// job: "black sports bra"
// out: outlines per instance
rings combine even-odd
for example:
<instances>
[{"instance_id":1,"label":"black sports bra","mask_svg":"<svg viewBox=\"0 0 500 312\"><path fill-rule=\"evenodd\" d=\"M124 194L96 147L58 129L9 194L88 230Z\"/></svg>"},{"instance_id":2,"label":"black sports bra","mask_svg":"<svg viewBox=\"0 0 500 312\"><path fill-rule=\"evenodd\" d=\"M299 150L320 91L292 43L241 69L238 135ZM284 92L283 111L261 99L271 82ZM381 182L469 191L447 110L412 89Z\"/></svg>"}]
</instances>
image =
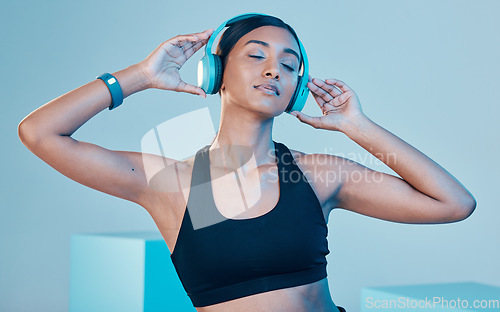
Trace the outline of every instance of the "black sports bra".
<instances>
[{"instance_id":1,"label":"black sports bra","mask_svg":"<svg viewBox=\"0 0 500 312\"><path fill-rule=\"evenodd\" d=\"M264 292L312 283L327 277L326 266L326 257L329 253L327 238L328 230L318 198L294 160L292 154L284 144L274 142L279 176L280 195L277 205L270 211L261 216L245 219L228 219L219 212L214 202L210 180L209 145L199 150L195 157L190 192L187 205L174 249L170 257L184 288L195 307L202 307Z\"/></svg>"}]
</instances>

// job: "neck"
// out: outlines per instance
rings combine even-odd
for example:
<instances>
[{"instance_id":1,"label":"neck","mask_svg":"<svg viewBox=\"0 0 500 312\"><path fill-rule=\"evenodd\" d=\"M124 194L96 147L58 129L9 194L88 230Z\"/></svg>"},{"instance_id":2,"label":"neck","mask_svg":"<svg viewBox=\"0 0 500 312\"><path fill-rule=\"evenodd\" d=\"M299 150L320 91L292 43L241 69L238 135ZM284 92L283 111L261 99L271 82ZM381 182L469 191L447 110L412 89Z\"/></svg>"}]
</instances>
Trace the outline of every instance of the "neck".
<instances>
[{"instance_id":1,"label":"neck","mask_svg":"<svg viewBox=\"0 0 500 312\"><path fill-rule=\"evenodd\" d=\"M247 110L244 110L239 107L231 106L233 109L224 109L221 115L221 119L218 133L209 150L215 155L211 159L216 166L220 166L231 169L242 168L248 169L270 164L274 165L276 162L274 151L274 144L272 138L272 129L274 118L263 117Z\"/></svg>"}]
</instances>

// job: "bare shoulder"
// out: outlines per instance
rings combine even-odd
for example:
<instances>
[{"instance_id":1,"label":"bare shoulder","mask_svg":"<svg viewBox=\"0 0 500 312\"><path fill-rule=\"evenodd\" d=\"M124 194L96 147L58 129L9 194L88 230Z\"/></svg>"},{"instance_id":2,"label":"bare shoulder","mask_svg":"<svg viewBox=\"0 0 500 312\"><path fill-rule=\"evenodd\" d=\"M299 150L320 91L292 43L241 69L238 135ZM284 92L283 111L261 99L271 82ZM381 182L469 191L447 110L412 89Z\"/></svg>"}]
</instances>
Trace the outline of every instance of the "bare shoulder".
<instances>
[{"instance_id":1,"label":"bare shoulder","mask_svg":"<svg viewBox=\"0 0 500 312\"><path fill-rule=\"evenodd\" d=\"M333 209L336 203L335 201L335 197L342 185L342 178L341 174L343 166L348 160L344 158L333 155L317 153L309 154L297 150L289 149L295 161L308 180L311 186L315 192L322 206L324 206L328 209Z\"/></svg>"},{"instance_id":2,"label":"bare shoulder","mask_svg":"<svg viewBox=\"0 0 500 312\"><path fill-rule=\"evenodd\" d=\"M194 164L195 155L184 160L176 160L152 154L143 155L144 165L149 186L149 191L146 209L150 212L165 211L166 208L177 209L181 208L185 204L188 193L191 180L192 169Z\"/></svg>"}]
</instances>

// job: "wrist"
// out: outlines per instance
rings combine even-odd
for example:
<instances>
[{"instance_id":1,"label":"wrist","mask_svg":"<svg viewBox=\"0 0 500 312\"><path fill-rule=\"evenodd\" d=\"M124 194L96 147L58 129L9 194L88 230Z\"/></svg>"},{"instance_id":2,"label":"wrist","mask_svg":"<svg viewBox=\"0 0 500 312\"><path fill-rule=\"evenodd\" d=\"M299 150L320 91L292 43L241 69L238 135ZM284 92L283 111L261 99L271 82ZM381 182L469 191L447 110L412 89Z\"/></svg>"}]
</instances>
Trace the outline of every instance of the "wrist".
<instances>
[{"instance_id":1,"label":"wrist","mask_svg":"<svg viewBox=\"0 0 500 312\"><path fill-rule=\"evenodd\" d=\"M112 74L118 81L121 87L124 98L134 93L148 89L149 87L145 78L143 72L140 67L136 65L132 65L122 70L116 72Z\"/></svg>"},{"instance_id":2,"label":"wrist","mask_svg":"<svg viewBox=\"0 0 500 312\"><path fill-rule=\"evenodd\" d=\"M151 82L151 77L142 65L142 62L140 62L129 67L133 67L135 72L136 72L137 77L140 79L141 83L141 88L144 90L148 89L153 88L153 86Z\"/></svg>"},{"instance_id":3,"label":"wrist","mask_svg":"<svg viewBox=\"0 0 500 312\"><path fill-rule=\"evenodd\" d=\"M361 114L347 120L344 120L341 125L341 132L342 132L346 135L351 138L361 131L362 131L372 122L366 115L362 114Z\"/></svg>"}]
</instances>

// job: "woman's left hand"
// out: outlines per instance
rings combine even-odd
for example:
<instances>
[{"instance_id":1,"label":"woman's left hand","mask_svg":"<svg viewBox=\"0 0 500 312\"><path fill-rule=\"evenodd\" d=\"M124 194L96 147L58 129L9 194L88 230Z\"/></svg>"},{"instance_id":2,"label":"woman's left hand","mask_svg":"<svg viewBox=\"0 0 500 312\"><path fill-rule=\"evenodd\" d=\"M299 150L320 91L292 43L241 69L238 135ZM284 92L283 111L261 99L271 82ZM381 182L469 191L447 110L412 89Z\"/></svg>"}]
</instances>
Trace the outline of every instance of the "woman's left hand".
<instances>
[{"instance_id":1,"label":"woman's left hand","mask_svg":"<svg viewBox=\"0 0 500 312\"><path fill-rule=\"evenodd\" d=\"M354 91L345 83L336 79L326 79L325 81L309 76L309 81L307 85L324 115L320 117L316 117L310 116L298 111L292 111L291 114L296 116L302 122L310 125L318 129L323 129L337 131L342 131L345 125L353 123L357 119L366 117L362 111L360 103L358 98Z\"/></svg>"}]
</instances>

